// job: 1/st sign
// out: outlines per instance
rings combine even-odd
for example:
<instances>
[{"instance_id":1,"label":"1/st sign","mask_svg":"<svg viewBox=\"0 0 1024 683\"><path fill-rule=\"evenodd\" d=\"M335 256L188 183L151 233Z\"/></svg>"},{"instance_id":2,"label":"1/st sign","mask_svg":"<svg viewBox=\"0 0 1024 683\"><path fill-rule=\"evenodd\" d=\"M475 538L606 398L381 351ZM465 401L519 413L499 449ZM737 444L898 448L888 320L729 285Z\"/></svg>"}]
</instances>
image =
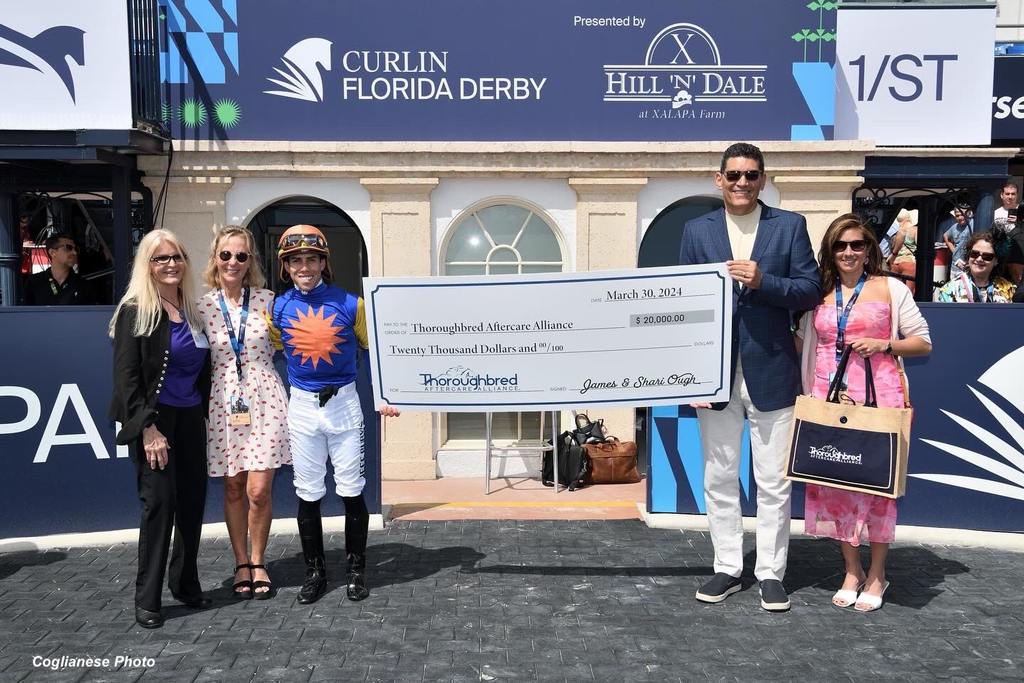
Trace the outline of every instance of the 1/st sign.
<instances>
[{"instance_id":1,"label":"1/st sign","mask_svg":"<svg viewBox=\"0 0 1024 683\"><path fill-rule=\"evenodd\" d=\"M943 100L946 71L945 66L947 62L955 62L959 59L957 54L918 55L904 53L883 55L878 65L868 63L868 55L863 54L847 63L854 68L857 75L857 100L861 102L870 102L875 100L881 87L882 93L899 102L910 102L922 97L931 98L938 102ZM866 93L864 87L869 84Z\"/></svg>"},{"instance_id":2,"label":"1/st sign","mask_svg":"<svg viewBox=\"0 0 1024 683\"><path fill-rule=\"evenodd\" d=\"M991 139L991 89L994 55L995 5L963 6L912 5L908 8L867 4L841 5L837 13L837 62L836 139L869 139L880 145L988 145Z\"/></svg>"}]
</instances>

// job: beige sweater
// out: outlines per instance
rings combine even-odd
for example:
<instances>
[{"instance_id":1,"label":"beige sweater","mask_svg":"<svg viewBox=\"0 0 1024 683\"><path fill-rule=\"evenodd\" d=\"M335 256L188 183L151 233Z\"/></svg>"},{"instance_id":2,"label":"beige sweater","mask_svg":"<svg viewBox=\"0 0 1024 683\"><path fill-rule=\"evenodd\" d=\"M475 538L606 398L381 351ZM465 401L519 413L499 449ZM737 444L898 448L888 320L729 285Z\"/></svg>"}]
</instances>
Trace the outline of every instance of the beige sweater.
<instances>
[{"instance_id":1,"label":"beige sweater","mask_svg":"<svg viewBox=\"0 0 1024 683\"><path fill-rule=\"evenodd\" d=\"M899 280L887 277L891 307L891 340L913 336L922 337L931 344L928 324L917 305L910 290ZM804 392L809 395L814 386L817 336L813 323L814 312L811 311L804 315L797 333L798 337L803 340L801 361L802 379ZM903 364L902 358L896 358L902 370Z\"/></svg>"}]
</instances>

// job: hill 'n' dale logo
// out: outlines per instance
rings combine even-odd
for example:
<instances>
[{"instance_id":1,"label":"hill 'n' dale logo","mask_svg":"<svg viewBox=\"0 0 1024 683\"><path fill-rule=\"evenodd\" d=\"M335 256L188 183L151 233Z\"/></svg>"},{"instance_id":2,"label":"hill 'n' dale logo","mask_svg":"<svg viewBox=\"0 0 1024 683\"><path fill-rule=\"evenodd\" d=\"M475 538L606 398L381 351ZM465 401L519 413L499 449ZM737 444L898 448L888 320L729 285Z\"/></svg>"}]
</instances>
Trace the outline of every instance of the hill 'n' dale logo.
<instances>
[{"instance_id":1,"label":"hill 'n' dale logo","mask_svg":"<svg viewBox=\"0 0 1024 683\"><path fill-rule=\"evenodd\" d=\"M717 43L712 36L699 25L678 22L663 29L650 42L643 63L634 65L604 65L606 87L603 99L607 102L637 102L669 105L641 112L640 118L725 119L725 110L713 108L715 103L748 102L766 102L766 65L724 65Z\"/></svg>"}]
</instances>

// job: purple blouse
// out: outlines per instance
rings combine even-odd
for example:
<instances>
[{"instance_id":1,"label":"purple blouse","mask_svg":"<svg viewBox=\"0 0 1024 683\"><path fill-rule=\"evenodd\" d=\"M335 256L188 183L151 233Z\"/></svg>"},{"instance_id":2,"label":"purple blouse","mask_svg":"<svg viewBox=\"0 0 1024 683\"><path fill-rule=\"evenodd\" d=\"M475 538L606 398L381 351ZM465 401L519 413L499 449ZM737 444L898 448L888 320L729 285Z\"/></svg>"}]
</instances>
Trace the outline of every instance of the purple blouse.
<instances>
[{"instance_id":1,"label":"purple blouse","mask_svg":"<svg viewBox=\"0 0 1024 683\"><path fill-rule=\"evenodd\" d=\"M171 322L171 333L169 357L162 389L157 402L171 407L184 408L193 407L201 404L202 400L197 387L197 378L205 362L209 349L197 349L187 322L183 321L179 323Z\"/></svg>"}]
</instances>

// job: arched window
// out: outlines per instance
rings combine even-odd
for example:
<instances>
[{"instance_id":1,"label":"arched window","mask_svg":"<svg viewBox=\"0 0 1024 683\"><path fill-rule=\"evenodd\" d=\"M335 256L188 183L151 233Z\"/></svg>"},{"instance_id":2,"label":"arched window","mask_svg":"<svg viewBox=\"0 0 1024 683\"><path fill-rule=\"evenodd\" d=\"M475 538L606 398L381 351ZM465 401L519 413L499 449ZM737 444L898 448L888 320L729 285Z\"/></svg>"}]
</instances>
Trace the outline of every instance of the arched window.
<instances>
[{"instance_id":1,"label":"arched window","mask_svg":"<svg viewBox=\"0 0 1024 683\"><path fill-rule=\"evenodd\" d=\"M443 251L443 275L496 275L562 272L564 263L562 250L553 228L538 211L516 203L492 203L464 214L455 222ZM494 413L492 421L492 438L496 441L536 441L540 435L540 414L536 412L520 413ZM485 438L484 413L447 413L447 440L452 441L477 441Z\"/></svg>"}]
</instances>

